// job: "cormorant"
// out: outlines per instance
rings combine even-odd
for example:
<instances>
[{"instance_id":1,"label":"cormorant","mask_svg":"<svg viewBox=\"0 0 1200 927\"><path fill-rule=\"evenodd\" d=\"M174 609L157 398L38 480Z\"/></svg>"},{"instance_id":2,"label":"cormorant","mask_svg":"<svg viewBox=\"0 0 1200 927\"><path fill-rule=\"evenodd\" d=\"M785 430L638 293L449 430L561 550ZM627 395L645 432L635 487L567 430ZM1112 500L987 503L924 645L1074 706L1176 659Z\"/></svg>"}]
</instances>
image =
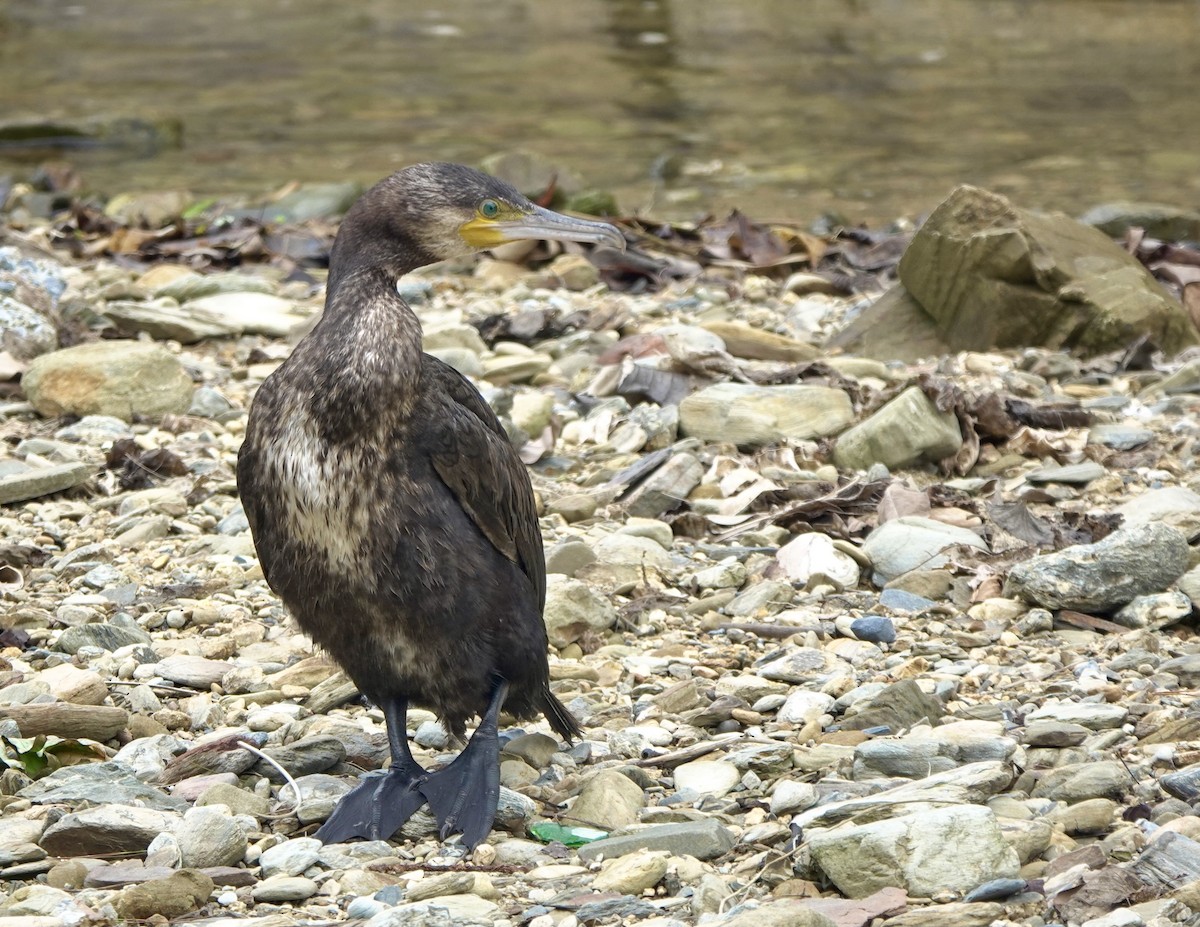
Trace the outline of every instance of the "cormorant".
<instances>
[{"instance_id":1,"label":"cormorant","mask_svg":"<svg viewBox=\"0 0 1200 927\"><path fill-rule=\"evenodd\" d=\"M494 413L472 384L450 366L423 352L420 321L397 293L398 278L415 268L522 239L567 240L625 248L624 238L614 226L560 215L535 205L508 184L459 164L429 163L409 167L379 182L348 210L332 247L323 317L283 364L264 381L254 398L237 466L239 489L265 578L304 629L384 712L392 761L387 772L368 774L340 803L316 835L325 842L388 838L426 801L437 818L442 840L459 831L470 850L491 831L499 795L497 721L501 706L520 718L544 714L555 731L567 741L581 732L576 721L549 689L544 623L545 567L530 478ZM440 771L429 773L414 760L406 740L406 709L413 702L433 708L453 736L462 738L468 718L481 714L481 723L461 754Z\"/></svg>"}]
</instances>

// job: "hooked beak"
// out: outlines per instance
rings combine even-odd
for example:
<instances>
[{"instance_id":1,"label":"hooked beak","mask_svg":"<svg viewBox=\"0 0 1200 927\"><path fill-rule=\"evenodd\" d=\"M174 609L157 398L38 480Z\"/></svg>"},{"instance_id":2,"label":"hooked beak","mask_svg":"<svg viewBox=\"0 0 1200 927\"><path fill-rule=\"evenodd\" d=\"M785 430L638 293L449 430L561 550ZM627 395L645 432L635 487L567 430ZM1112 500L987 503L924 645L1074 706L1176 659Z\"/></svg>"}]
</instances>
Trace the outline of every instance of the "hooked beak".
<instances>
[{"instance_id":1,"label":"hooked beak","mask_svg":"<svg viewBox=\"0 0 1200 927\"><path fill-rule=\"evenodd\" d=\"M625 238L617 228L609 224L560 214L535 205L531 211L512 218L486 219L477 216L461 227L461 236L473 247L484 249L519 240L545 240L583 242L609 246L623 251L626 247Z\"/></svg>"}]
</instances>

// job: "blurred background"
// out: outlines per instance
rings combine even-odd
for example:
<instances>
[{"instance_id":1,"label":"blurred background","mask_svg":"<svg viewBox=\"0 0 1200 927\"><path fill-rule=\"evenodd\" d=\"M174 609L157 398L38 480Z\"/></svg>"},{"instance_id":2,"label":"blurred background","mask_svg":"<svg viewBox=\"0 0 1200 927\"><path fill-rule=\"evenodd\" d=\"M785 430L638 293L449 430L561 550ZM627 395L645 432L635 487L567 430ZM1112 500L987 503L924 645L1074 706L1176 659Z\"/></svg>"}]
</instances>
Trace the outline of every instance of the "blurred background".
<instances>
[{"instance_id":1,"label":"blurred background","mask_svg":"<svg viewBox=\"0 0 1200 927\"><path fill-rule=\"evenodd\" d=\"M809 220L828 212L850 221L878 222L927 212L959 182L978 183L1027 205L1076 212L1113 200L1155 200L1193 208L1200 203L1200 3L1195 0L669 0L442 0L438 3L295 0L0 0L0 173L20 177L48 159L67 160L90 188L111 195L125 190L185 189L199 195L263 192L288 181L372 180L416 159L478 161L498 151L531 149L614 194L624 212L684 218L736 206L762 219Z\"/></svg>"}]
</instances>

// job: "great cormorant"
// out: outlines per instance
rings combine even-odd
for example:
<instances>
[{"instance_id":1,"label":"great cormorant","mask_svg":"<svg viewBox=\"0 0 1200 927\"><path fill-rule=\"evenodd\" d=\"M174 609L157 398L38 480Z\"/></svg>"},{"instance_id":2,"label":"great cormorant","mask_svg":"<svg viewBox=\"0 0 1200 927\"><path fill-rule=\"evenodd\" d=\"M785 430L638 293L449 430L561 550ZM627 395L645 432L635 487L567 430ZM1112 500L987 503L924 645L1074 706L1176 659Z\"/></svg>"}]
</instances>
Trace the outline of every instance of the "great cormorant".
<instances>
[{"instance_id":1,"label":"great cormorant","mask_svg":"<svg viewBox=\"0 0 1200 927\"><path fill-rule=\"evenodd\" d=\"M426 801L437 818L442 839L458 831L471 849L491 831L499 794L497 722L502 707L520 718L544 714L554 730L568 740L581 733L576 721L549 689L544 623L545 567L530 478L492 410L467 379L423 350L420 321L397 293L397 279L415 268L522 239L567 240L624 248L624 237L612 225L569 217L536 206L510 185L459 164L429 163L406 168L375 185L346 214L331 251L324 314L287 360L263 382L254 398L237 467L240 493L265 577L302 627L385 713L392 763L387 772L370 774L342 800L316 835L325 842L388 838ZM462 738L467 720L478 713L482 721L460 756L440 771L429 773L414 760L406 740L406 709L411 702L434 709L452 735Z\"/></svg>"}]
</instances>

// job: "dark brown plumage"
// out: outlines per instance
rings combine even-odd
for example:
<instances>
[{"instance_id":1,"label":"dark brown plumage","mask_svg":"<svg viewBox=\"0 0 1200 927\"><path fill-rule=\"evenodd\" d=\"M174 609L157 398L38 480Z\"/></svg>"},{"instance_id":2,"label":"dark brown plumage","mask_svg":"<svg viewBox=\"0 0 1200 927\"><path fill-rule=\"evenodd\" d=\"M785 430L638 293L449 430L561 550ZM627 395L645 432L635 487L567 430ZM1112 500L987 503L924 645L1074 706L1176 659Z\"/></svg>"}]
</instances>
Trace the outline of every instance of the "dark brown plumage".
<instances>
[{"instance_id":1,"label":"dark brown plumage","mask_svg":"<svg viewBox=\"0 0 1200 927\"><path fill-rule=\"evenodd\" d=\"M495 727L500 705L521 718L543 713L557 733L568 740L580 732L574 719L549 690L544 623L545 568L531 485L497 418L473 386L453 369L422 351L420 322L395 291L398 277L414 268L520 238L558 238L624 246L616 228L543 211L506 184L460 165L424 164L403 170L372 187L346 215L332 250L324 316L286 362L263 383L254 400L238 465L240 491L265 577L305 631L342 665L363 693L384 708L394 760L388 775L365 781L344 800L318 835L327 840L388 837L426 800L441 823L442 837L462 830L464 844L475 846L490 830L498 794ZM410 701L431 707L457 737L476 713L483 721L459 758L442 772L428 774L410 757L403 718Z\"/></svg>"}]
</instances>

